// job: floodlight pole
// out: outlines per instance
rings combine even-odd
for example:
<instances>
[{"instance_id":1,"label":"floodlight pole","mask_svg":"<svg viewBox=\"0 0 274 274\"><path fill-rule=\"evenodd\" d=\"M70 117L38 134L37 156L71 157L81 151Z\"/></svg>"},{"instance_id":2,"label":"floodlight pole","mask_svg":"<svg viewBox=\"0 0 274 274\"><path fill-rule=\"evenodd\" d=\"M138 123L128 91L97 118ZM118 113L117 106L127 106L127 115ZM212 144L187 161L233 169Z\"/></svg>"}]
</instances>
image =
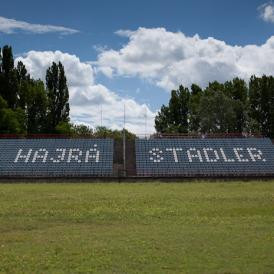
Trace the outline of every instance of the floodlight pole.
<instances>
[{"instance_id":1,"label":"floodlight pole","mask_svg":"<svg viewBox=\"0 0 274 274\"><path fill-rule=\"evenodd\" d=\"M147 139L147 108L145 108L145 139Z\"/></svg>"},{"instance_id":2,"label":"floodlight pole","mask_svg":"<svg viewBox=\"0 0 274 274\"><path fill-rule=\"evenodd\" d=\"M102 103L101 105L100 108L101 106L100 111L100 120L101 124L100 122L101 126L102 129Z\"/></svg>"},{"instance_id":3,"label":"floodlight pole","mask_svg":"<svg viewBox=\"0 0 274 274\"><path fill-rule=\"evenodd\" d=\"M123 135L123 162L124 176L126 176L126 137L125 126L126 120L125 107L125 103L124 106L124 120Z\"/></svg>"}]
</instances>

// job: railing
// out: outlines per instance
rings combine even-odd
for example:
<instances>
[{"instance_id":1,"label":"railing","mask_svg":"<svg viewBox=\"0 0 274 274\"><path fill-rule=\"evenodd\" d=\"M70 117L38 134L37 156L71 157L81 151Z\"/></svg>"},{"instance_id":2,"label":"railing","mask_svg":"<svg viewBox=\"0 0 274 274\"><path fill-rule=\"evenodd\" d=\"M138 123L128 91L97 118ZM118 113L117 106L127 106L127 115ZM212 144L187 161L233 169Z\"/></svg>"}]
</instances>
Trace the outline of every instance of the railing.
<instances>
[{"instance_id":1,"label":"railing","mask_svg":"<svg viewBox=\"0 0 274 274\"><path fill-rule=\"evenodd\" d=\"M0 139L105 139L109 137L97 137L93 135L77 135L59 134L26 134L28 135L20 134L0 134Z\"/></svg>"},{"instance_id":2,"label":"railing","mask_svg":"<svg viewBox=\"0 0 274 274\"><path fill-rule=\"evenodd\" d=\"M202 139L207 138L253 138L251 137L259 138L263 138L262 134L254 133L210 133L204 134L196 133L198 134L186 133L153 133L151 134L139 134L135 137L138 139L152 139L169 138L167 139L177 138L181 139L192 138ZM107 136L98 136L91 134L83 135L61 134L0 134L0 139L86 139L84 138L93 139L101 139L112 138ZM122 138L119 139L122 140Z\"/></svg>"},{"instance_id":3,"label":"railing","mask_svg":"<svg viewBox=\"0 0 274 274\"><path fill-rule=\"evenodd\" d=\"M251 138L253 137L258 138L262 138L264 137L260 134L254 133L217 133L197 134L187 134L181 133L183 134L177 133L156 133L150 136L151 139L171 138L169 139L176 138L182 139L191 138L203 139L206 138Z\"/></svg>"}]
</instances>

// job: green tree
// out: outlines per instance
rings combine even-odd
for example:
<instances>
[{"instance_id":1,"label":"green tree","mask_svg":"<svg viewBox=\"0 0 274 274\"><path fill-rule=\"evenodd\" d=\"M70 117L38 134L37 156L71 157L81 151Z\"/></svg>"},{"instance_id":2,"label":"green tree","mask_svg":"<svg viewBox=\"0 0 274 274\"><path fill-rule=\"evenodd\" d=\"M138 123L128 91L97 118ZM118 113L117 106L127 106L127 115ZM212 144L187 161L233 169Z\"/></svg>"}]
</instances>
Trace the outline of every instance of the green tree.
<instances>
[{"instance_id":1,"label":"green tree","mask_svg":"<svg viewBox=\"0 0 274 274\"><path fill-rule=\"evenodd\" d=\"M8 108L8 105L6 101L0 96L0 133L4 133L8 134L13 133L17 134L22 133L26 133L25 124L25 114L23 110L19 108L15 110Z\"/></svg>"},{"instance_id":2,"label":"green tree","mask_svg":"<svg viewBox=\"0 0 274 274\"><path fill-rule=\"evenodd\" d=\"M189 131L195 133L201 132L200 131L200 123L201 119L199 111L199 109L201 98L203 94L203 91L198 85L194 84L191 87L190 99L189 106Z\"/></svg>"},{"instance_id":3,"label":"green tree","mask_svg":"<svg viewBox=\"0 0 274 274\"><path fill-rule=\"evenodd\" d=\"M237 132L241 133L247 128L248 110L248 88L244 80L237 78L235 78L231 81L227 81L224 85L224 91L225 95L232 99L233 107L235 114L235 118L234 131Z\"/></svg>"},{"instance_id":4,"label":"green tree","mask_svg":"<svg viewBox=\"0 0 274 274\"><path fill-rule=\"evenodd\" d=\"M93 132L92 128L89 127L85 125L81 124L77 125L73 125L73 134L77 136L82 136L87 135L91 136L93 133Z\"/></svg>"},{"instance_id":5,"label":"green tree","mask_svg":"<svg viewBox=\"0 0 274 274\"><path fill-rule=\"evenodd\" d=\"M44 133L47 128L47 96L44 84L41 80L29 80L25 88L26 90L24 97L26 109L27 121L27 129L28 133Z\"/></svg>"},{"instance_id":6,"label":"green tree","mask_svg":"<svg viewBox=\"0 0 274 274\"><path fill-rule=\"evenodd\" d=\"M234 132L234 127L236 116L233 107L233 100L226 96L222 91L218 91L208 90L208 93L202 96L200 103L199 110L200 122L201 132L206 133L225 133Z\"/></svg>"},{"instance_id":7,"label":"green tree","mask_svg":"<svg viewBox=\"0 0 274 274\"><path fill-rule=\"evenodd\" d=\"M0 77L2 74L2 50L0 46Z\"/></svg>"},{"instance_id":8,"label":"green tree","mask_svg":"<svg viewBox=\"0 0 274 274\"><path fill-rule=\"evenodd\" d=\"M26 107L28 94L29 90L28 90L30 82L31 82L30 75L29 75L25 66L21 61L19 61L16 68L16 73L18 85L18 105L23 109L27 108Z\"/></svg>"},{"instance_id":9,"label":"green tree","mask_svg":"<svg viewBox=\"0 0 274 274\"><path fill-rule=\"evenodd\" d=\"M187 133L189 129L189 105L190 93L188 89L180 85L178 90L171 90L171 98L167 107L163 105L161 109L156 116L155 121L155 127L157 132L166 133L174 132L175 133Z\"/></svg>"},{"instance_id":10,"label":"green tree","mask_svg":"<svg viewBox=\"0 0 274 274\"><path fill-rule=\"evenodd\" d=\"M155 119L155 127L156 131L162 133L166 133L170 131L169 126L170 128L170 111L168 106L162 105L161 109L160 110L156 116Z\"/></svg>"},{"instance_id":11,"label":"green tree","mask_svg":"<svg viewBox=\"0 0 274 274\"><path fill-rule=\"evenodd\" d=\"M13 57L12 48L7 45L3 47L1 55L0 72L1 72L0 77L0 95L7 103L9 108L13 109L13 110L17 107L18 91L18 84L16 75L16 71L14 68L14 61Z\"/></svg>"},{"instance_id":12,"label":"green tree","mask_svg":"<svg viewBox=\"0 0 274 274\"><path fill-rule=\"evenodd\" d=\"M67 85L67 81L63 65L62 65L60 61L57 65L54 61L51 67L47 69L46 76L46 81L48 100L48 129L51 133L55 131L57 125L63 122L69 122L69 93Z\"/></svg>"},{"instance_id":13,"label":"green tree","mask_svg":"<svg viewBox=\"0 0 274 274\"><path fill-rule=\"evenodd\" d=\"M273 138L274 136L274 78L271 76L268 77L264 75L260 78L256 77L257 76L252 76L249 83L249 89L250 111L250 118L257 126L259 132L265 136Z\"/></svg>"},{"instance_id":14,"label":"green tree","mask_svg":"<svg viewBox=\"0 0 274 274\"><path fill-rule=\"evenodd\" d=\"M93 135L96 138L111 138L117 140L122 140L123 138L123 130L112 130L108 128L99 126L100 127L96 127L96 128ZM125 130L126 139L128 140L132 140L136 139L136 135L132 133L127 130Z\"/></svg>"},{"instance_id":15,"label":"green tree","mask_svg":"<svg viewBox=\"0 0 274 274\"><path fill-rule=\"evenodd\" d=\"M55 128L55 132L59 134L72 135L74 132L73 125L68 122L64 121L66 122L60 122Z\"/></svg>"}]
</instances>

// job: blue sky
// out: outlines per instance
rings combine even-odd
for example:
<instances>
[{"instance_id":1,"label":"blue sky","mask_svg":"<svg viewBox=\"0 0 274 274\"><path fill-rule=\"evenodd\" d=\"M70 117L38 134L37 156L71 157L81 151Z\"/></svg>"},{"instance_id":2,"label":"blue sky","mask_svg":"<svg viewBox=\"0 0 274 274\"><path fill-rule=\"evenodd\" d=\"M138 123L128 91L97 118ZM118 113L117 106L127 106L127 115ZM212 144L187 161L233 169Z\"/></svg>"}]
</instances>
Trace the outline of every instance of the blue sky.
<instances>
[{"instance_id":1,"label":"blue sky","mask_svg":"<svg viewBox=\"0 0 274 274\"><path fill-rule=\"evenodd\" d=\"M212 80L226 80L238 74L247 80L250 74L274 73L274 64L266 62L272 48L272 41L267 43L273 34L274 10L272 2L253 0L230 1L216 0L169 0L129 1L123 0L79 1L14 1L2 1L0 15L4 19L0 20L0 46L7 44L12 45L15 55L27 63L35 78L44 74L35 73L35 69L45 69L42 59L47 57L51 61L57 58L54 54L50 57L36 54L28 55L29 51L40 52L54 52L59 51L63 54L75 55L81 64L90 64L92 81L85 86L74 82L71 101L81 93L92 105L100 99L107 110L111 104L102 98L114 96L113 104L129 102L129 113L136 107L136 115L142 116L143 111L150 117L152 131L152 117L161 105L168 102L169 90L181 83L188 86L193 82L203 85ZM89 118L85 117L84 113L79 113L80 105L73 109L73 119L77 122L83 122L93 126L99 121L95 114L87 110ZM106 113L104 118L106 126L121 127L120 116ZM142 123L132 114L129 129L141 132L140 127L144 130ZM34 26L38 24L44 26L64 27L68 31L53 28L41 31ZM87 77L89 69L85 67L87 71L81 76L81 71L74 72L80 77ZM259 70L255 64L250 64L253 58L257 64L260 59ZM110 115L117 117L115 121L108 119ZM194 41L190 40L196 34L200 36ZM132 32L122 32L118 30L128 30ZM69 73L73 73L71 64ZM214 59L221 52L221 57ZM158 48L158 43L164 46ZM211 73L205 74L206 69ZM130 104L134 101L135 107ZM172 44L177 44L173 49ZM4 24L10 24L4 28ZM213 37L213 41L207 39ZM251 45L257 45L255 49Z\"/></svg>"}]
</instances>

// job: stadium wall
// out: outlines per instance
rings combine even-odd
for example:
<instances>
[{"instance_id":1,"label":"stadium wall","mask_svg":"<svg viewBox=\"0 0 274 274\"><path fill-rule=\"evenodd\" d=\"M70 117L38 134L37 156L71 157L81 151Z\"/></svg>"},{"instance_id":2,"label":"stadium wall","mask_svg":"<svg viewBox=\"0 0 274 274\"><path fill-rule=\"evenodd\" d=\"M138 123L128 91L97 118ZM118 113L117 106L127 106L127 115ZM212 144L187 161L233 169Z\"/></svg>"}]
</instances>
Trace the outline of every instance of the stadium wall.
<instances>
[{"instance_id":1,"label":"stadium wall","mask_svg":"<svg viewBox=\"0 0 274 274\"><path fill-rule=\"evenodd\" d=\"M262 178L274 177L274 147L270 139L266 138L165 138L126 140L126 160L124 164L123 153L123 142L109 139L95 139L87 138L83 139L47 138L23 139L5 138L0 140L0 178L106 178L110 179L133 178L211 178L258 177Z\"/></svg>"}]
</instances>

